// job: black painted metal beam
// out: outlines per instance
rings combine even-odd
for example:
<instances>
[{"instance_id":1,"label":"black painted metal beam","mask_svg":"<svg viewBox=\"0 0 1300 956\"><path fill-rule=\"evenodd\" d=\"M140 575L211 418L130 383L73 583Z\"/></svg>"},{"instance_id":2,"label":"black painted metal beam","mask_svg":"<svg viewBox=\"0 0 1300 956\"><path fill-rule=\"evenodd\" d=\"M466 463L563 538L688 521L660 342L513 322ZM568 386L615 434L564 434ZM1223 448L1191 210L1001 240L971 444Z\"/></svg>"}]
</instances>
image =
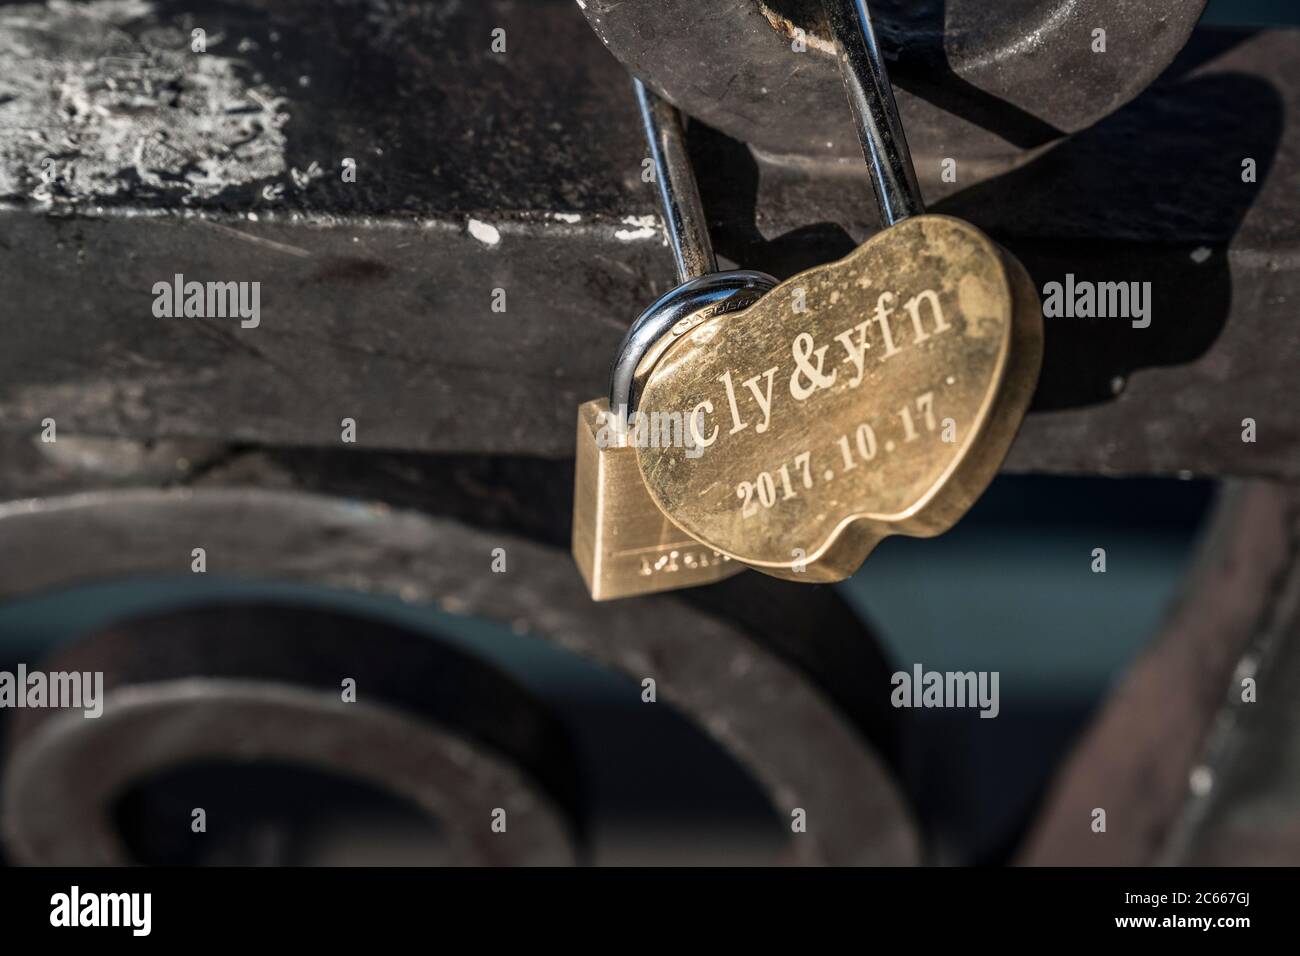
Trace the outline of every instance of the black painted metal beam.
<instances>
[{"instance_id":1,"label":"black painted metal beam","mask_svg":"<svg viewBox=\"0 0 1300 956\"><path fill-rule=\"evenodd\" d=\"M5 204L0 214L0 432L32 436L52 417L62 434L191 439L265 446L340 446L340 420L353 418L358 448L567 458L576 404L601 392L613 351L631 318L674 278L658 226L653 190L639 179L644 151L627 77L569 3L466 5L453 13L409 3L380 14L360 5L172 8L131 23L22 25L0 7L0 28L53 58L48 73L23 78L18 98L0 105L12 123L0 155ZM1300 32L1200 33L1163 80L1122 110L1008 174L977 184L958 183L931 211L964 216L994 234L1024 260L1039 286L1066 279L1151 282L1152 325L1134 329L1126 319L1048 319L1045 376L1007 468L1040 472L1300 476L1300 414L1293 405L1298 231L1293 198L1300 183ZM742 145L697 124L690 133L716 249L723 259L783 276L846 252L876 227L866 172L800 168L759 161ZM153 286L180 274L191 280L260 282L260 322L155 317ZM133 154L120 139L129 104L132 127L160 134ZM202 23L213 42L205 54L189 54L186 39ZM1242 419L1257 420L1258 442L1242 443ZM492 29L506 29L506 53L491 52ZM1242 182L1242 160L1255 160L1258 181ZM182 160L169 158L166 142L192 149ZM343 159L356 160L356 182L345 182ZM53 159L54 182L39 179L45 157Z\"/></svg>"}]
</instances>

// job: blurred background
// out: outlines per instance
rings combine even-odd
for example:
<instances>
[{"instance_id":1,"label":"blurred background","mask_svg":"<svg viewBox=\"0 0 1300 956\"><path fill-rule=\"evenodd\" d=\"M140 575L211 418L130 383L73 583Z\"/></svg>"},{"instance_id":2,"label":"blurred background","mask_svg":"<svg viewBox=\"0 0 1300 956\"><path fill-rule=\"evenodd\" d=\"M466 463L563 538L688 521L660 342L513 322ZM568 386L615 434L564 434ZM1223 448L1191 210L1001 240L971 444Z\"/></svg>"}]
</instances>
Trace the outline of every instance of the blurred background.
<instances>
[{"instance_id":1,"label":"blurred background","mask_svg":"<svg viewBox=\"0 0 1300 956\"><path fill-rule=\"evenodd\" d=\"M901 714L902 740L893 768L937 863L1006 862L1025 832L1055 768L1124 669L1154 634L1186 571L1215 489L1205 481L1007 477L998 479L958 528L934 540L889 538L856 576L837 588L879 637L892 671L920 662L931 671L1000 671L1001 712L996 720L982 720L972 711L912 710ZM392 622L431 641L450 642L485 655L558 711L583 757L597 863L758 862L780 845L785 825L736 763L670 708L645 706L638 683L489 622L424 606L318 588L190 576L99 584L7 602L0 612L5 671L43 658L60 645L133 618L186 609L275 605L339 610L357 615L356 652L366 653L366 620ZM281 767L255 772L227 766L223 774L171 773L153 782L156 818L136 821L141 828L187 830L191 806L209 807L209 820L231 821L169 862L301 863L351 860L437 862L436 824L383 793L353 794L337 780ZM402 837L360 847L344 842L349 829L401 827ZM1107 548L1107 573L1091 572L1094 547Z\"/></svg>"}]
</instances>

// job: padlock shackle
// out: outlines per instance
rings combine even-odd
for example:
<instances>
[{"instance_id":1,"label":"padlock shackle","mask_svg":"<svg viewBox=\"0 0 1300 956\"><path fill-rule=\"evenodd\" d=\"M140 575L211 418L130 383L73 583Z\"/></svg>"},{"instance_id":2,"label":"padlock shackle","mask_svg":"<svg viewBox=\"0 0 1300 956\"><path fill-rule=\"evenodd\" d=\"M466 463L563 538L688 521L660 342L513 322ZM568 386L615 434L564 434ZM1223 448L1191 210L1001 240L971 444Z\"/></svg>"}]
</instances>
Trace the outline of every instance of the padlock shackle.
<instances>
[{"instance_id":1,"label":"padlock shackle","mask_svg":"<svg viewBox=\"0 0 1300 956\"><path fill-rule=\"evenodd\" d=\"M836 42L841 75L865 157L870 168L872 181L883 224L887 227L925 211L923 201L882 53L877 42L866 0L822 0L827 21Z\"/></svg>"},{"instance_id":2,"label":"padlock shackle","mask_svg":"<svg viewBox=\"0 0 1300 956\"><path fill-rule=\"evenodd\" d=\"M629 415L638 410L639 396L636 387L636 371L647 352L682 320L738 310L752 303L778 284L778 280L768 274L752 270L730 270L710 273L686 281L663 295L643 311L629 328L617 352L611 369L609 407L614 412L624 408Z\"/></svg>"},{"instance_id":3,"label":"padlock shackle","mask_svg":"<svg viewBox=\"0 0 1300 956\"><path fill-rule=\"evenodd\" d=\"M685 143L685 137L680 115L677 109L650 90L637 78L633 82L660 197L666 236L673 252L678 284L718 270L697 185Z\"/></svg>"}]
</instances>

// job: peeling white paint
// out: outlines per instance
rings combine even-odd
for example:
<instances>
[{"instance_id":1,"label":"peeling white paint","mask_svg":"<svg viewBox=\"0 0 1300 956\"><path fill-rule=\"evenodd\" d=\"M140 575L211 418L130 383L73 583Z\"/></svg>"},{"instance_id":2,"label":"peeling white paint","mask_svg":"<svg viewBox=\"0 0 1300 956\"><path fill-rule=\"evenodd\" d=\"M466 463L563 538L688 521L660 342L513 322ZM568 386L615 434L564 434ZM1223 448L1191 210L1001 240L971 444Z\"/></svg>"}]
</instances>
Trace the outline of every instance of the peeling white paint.
<instances>
[{"instance_id":1,"label":"peeling white paint","mask_svg":"<svg viewBox=\"0 0 1300 956\"><path fill-rule=\"evenodd\" d=\"M48 5L32 3L0 7L0 183L0 194L51 203L100 199L128 192L136 178L149 186L195 198L211 197L226 188L277 176L285 171L284 103L271 88L251 82L241 61L214 53L191 54L188 35L176 28L136 23L152 14L155 6L145 0L96 0L77 4L53 0Z\"/></svg>"},{"instance_id":2,"label":"peeling white paint","mask_svg":"<svg viewBox=\"0 0 1300 956\"><path fill-rule=\"evenodd\" d=\"M1195 796L1204 796L1210 793L1214 784L1214 776L1212 770L1204 765L1199 765L1193 769L1189 775L1189 788Z\"/></svg>"},{"instance_id":3,"label":"peeling white paint","mask_svg":"<svg viewBox=\"0 0 1300 956\"><path fill-rule=\"evenodd\" d=\"M634 228L616 230L614 234L616 239L623 241L637 241L655 238L659 234L658 221L652 214L644 216L627 216L622 219L623 224Z\"/></svg>"},{"instance_id":4,"label":"peeling white paint","mask_svg":"<svg viewBox=\"0 0 1300 956\"><path fill-rule=\"evenodd\" d=\"M474 219L470 219L467 226L469 234L474 238L490 247L498 244L501 238L499 230L490 224Z\"/></svg>"}]
</instances>

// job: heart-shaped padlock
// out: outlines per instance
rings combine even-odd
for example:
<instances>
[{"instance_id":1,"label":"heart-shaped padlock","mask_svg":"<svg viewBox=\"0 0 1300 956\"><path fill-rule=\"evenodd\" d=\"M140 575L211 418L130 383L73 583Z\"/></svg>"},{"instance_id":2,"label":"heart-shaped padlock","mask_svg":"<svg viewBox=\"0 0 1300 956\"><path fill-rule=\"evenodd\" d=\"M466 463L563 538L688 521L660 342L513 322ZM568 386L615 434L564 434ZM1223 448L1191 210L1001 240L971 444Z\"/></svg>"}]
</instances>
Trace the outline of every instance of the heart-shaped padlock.
<instances>
[{"instance_id":1,"label":"heart-shaped padlock","mask_svg":"<svg viewBox=\"0 0 1300 956\"><path fill-rule=\"evenodd\" d=\"M831 582L850 575L880 540L891 533L930 536L950 528L992 479L1029 404L1041 360L1042 332L1038 295L1022 266L973 225L946 216L924 215L909 218L873 237L846 258L794 276L740 313L712 318L677 338L659 357L640 397L642 413L688 423L688 448L649 443L636 449L641 475L652 498L681 530L734 559L780 577Z\"/></svg>"}]
</instances>

